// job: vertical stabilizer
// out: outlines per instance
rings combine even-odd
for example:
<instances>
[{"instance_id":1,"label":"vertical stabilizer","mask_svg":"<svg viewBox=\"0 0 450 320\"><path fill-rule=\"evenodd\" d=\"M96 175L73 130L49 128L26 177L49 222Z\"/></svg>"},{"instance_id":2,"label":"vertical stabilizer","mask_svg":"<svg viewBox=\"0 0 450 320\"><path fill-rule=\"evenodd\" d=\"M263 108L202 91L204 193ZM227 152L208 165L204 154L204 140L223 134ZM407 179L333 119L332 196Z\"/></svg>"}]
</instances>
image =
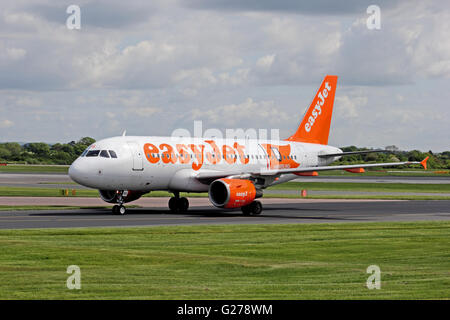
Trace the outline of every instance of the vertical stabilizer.
<instances>
[{"instance_id":1,"label":"vertical stabilizer","mask_svg":"<svg viewBox=\"0 0 450 320\"><path fill-rule=\"evenodd\" d=\"M309 108L308 109L305 114L302 121L295 134L285 140L291 141L313 143L327 145L328 141L331 121L334 101L337 83L337 76L331 75L327 75L324 79Z\"/></svg>"}]
</instances>

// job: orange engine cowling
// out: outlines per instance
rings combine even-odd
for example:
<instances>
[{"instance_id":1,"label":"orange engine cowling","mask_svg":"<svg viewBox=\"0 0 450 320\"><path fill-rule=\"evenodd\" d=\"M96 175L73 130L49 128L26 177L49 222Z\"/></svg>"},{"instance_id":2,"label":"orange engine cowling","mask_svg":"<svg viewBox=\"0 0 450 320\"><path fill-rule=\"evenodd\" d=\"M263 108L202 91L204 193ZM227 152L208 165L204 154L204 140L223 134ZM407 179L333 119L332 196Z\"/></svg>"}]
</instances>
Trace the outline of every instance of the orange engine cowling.
<instances>
[{"instance_id":1,"label":"orange engine cowling","mask_svg":"<svg viewBox=\"0 0 450 320\"><path fill-rule=\"evenodd\" d=\"M117 190L99 190L99 193L102 200L109 203L118 203L119 195ZM133 201L139 199L142 195L146 193L147 192L138 191L134 191L128 190L126 193L125 191L123 197L124 203L125 203Z\"/></svg>"},{"instance_id":2,"label":"orange engine cowling","mask_svg":"<svg viewBox=\"0 0 450 320\"><path fill-rule=\"evenodd\" d=\"M217 207L224 208L236 208L244 206L250 204L255 198L257 194L256 189L254 185L251 181L242 179L227 179L219 179L212 182L209 187L209 198L212 204Z\"/></svg>"}]
</instances>

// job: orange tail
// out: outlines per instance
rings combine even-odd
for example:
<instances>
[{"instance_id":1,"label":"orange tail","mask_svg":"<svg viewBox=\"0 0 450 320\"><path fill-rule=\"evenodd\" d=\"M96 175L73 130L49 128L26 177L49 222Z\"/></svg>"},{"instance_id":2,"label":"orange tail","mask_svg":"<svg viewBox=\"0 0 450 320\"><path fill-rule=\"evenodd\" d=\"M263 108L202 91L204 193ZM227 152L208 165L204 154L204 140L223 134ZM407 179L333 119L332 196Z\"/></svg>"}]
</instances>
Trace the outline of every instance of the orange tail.
<instances>
[{"instance_id":1,"label":"orange tail","mask_svg":"<svg viewBox=\"0 0 450 320\"><path fill-rule=\"evenodd\" d=\"M302 121L295 134L285 140L291 141L313 143L320 144L328 144L329 133L332 115L335 94L337 83L337 76L327 75L323 81L317 93L305 114Z\"/></svg>"}]
</instances>

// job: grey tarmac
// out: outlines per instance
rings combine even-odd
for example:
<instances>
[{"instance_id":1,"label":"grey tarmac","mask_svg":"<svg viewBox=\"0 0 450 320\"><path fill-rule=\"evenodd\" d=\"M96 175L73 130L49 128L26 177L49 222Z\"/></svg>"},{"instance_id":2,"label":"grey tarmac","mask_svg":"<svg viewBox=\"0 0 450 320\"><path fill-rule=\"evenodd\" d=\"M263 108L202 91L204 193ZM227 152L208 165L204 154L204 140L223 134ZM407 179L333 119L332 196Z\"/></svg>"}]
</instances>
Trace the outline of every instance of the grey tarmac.
<instances>
[{"instance_id":1,"label":"grey tarmac","mask_svg":"<svg viewBox=\"0 0 450 320\"><path fill-rule=\"evenodd\" d=\"M264 210L260 216L243 216L240 210L220 209L210 206L207 198L190 198L191 206L188 212L176 214L170 213L167 207L168 198L142 198L135 202L146 207L140 208L128 208L126 215L120 216L112 214L110 209L46 210L14 211L0 211L0 229L49 228L102 227L158 226L181 225L224 224L275 224L298 223L329 223L399 221L450 220L450 200L418 201L372 200L296 199L262 199ZM92 198L55 198L60 199L77 200L80 205L84 199L90 201L97 200ZM86 205L92 206L92 202L85 202ZM35 200L49 198L33 198Z\"/></svg>"}]
</instances>

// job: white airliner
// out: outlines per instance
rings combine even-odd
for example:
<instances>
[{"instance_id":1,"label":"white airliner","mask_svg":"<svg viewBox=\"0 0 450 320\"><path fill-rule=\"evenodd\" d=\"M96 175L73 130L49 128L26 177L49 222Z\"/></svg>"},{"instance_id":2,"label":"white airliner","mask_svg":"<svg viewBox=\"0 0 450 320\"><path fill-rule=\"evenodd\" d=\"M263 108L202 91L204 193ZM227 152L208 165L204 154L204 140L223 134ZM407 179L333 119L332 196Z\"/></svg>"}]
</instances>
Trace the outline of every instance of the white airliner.
<instances>
[{"instance_id":1,"label":"white airliner","mask_svg":"<svg viewBox=\"0 0 450 320\"><path fill-rule=\"evenodd\" d=\"M188 200L180 196L180 192L208 192L210 201L215 206L221 208L240 208L244 214L260 214L262 210L261 202L254 199L262 197L264 188L306 175L316 175L320 171L341 169L354 172L363 172L364 168L373 167L407 165L421 163L425 169L427 158L420 162L403 162L328 166L333 162L348 154L368 153L375 151L343 152L338 148L327 145L338 76L326 75L318 91L295 133L285 140L215 139L144 136L122 136L109 138L96 142L87 148L69 168L69 175L75 182L88 187L99 189L100 197L108 203L114 203L113 213L125 214L126 210L123 204L137 199L149 192L156 190L166 190L174 194L167 204L172 212L185 212L189 206Z\"/></svg>"}]
</instances>

